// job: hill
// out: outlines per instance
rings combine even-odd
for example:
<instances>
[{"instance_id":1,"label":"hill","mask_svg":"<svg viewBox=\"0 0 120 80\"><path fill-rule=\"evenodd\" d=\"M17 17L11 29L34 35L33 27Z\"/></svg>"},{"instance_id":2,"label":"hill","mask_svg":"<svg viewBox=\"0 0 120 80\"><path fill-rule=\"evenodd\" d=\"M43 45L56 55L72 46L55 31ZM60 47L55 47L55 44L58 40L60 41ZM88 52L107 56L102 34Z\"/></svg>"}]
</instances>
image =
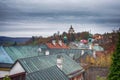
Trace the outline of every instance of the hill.
<instances>
[{"instance_id":1,"label":"hill","mask_svg":"<svg viewBox=\"0 0 120 80\"><path fill-rule=\"evenodd\" d=\"M30 40L32 39L28 37L29 38L25 37L10 37L0 36L0 45L7 45L18 44L25 43Z\"/></svg>"}]
</instances>

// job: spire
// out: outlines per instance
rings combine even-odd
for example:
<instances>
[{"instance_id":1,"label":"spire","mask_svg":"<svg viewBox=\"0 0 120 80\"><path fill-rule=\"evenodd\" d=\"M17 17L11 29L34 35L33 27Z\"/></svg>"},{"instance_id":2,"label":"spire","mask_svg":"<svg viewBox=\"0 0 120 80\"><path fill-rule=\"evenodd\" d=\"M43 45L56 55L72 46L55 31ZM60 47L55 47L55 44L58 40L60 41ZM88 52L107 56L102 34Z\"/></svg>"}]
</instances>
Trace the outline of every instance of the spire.
<instances>
[{"instance_id":1,"label":"spire","mask_svg":"<svg viewBox=\"0 0 120 80\"><path fill-rule=\"evenodd\" d=\"M73 28L72 25L71 25L69 29L68 33L72 34L75 33Z\"/></svg>"},{"instance_id":2,"label":"spire","mask_svg":"<svg viewBox=\"0 0 120 80\"><path fill-rule=\"evenodd\" d=\"M71 29L73 29L72 24L70 28Z\"/></svg>"}]
</instances>

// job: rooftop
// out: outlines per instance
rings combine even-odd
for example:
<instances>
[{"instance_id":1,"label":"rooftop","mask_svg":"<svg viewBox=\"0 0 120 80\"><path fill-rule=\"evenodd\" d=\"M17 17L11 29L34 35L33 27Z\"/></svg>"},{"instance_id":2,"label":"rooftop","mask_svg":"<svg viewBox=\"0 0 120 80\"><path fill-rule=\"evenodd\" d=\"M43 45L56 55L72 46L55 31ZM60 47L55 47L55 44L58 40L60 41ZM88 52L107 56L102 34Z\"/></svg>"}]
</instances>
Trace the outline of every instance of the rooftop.
<instances>
[{"instance_id":1,"label":"rooftop","mask_svg":"<svg viewBox=\"0 0 120 80\"><path fill-rule=\"evenodd\" d=\"M2 46L0 46L0 63L13 63L13 61L10 57L6 52Z\"/></svg>"},{"instance_id":2,"label":"rooftop","mask_svg":"<svg viewBox=\"0 0 120 80\"><path fill-rule=\"evenodd\" d=\"M42 52L40 55L38 51L39 47L40 46L13 46L9 47L3 47L6 52L8 55L8 57L9 55L12 60L14 63L17 59L22 58L31 57L35 56L42 55Z\"/></svg>"},{"instance_id":3,"label":"rooftop","mask_svg":"<svg viewBox=\"0 0 120 80\"><path fill-rule=\"evenodd\" d=\"M104 50L101 46L97 45L94 45L93 48L93 50L98 51L104 51Z\"/></svg>"},{"instance_id":4,"label":"rooftop","mask_svg":"<svg viewBox=\"0 0 120 80\"><path fill-rule=\"evenodd\" d=\"M49 47L48 48L52 49L50 48L62 49L68 49L70 47L67 47L63 42L61 46L59 43L55 43L55 45L52 43L47 43L45 44Z\"/></svg>"},{"instance_id":5,"label":"rooftop","mask_svg":"<svg viewBox=\"0 0 120 80\"><path fill-rule=\"evenodd\" d=\"M55 54L55 55L39 56L28 58L19 59L18 62L20 62L20 63L23 67L27 73L29 73L45 69L49 68L53 66L57 65L57 55L59 55L59 54ZM70 74L76 71L83 72L84 71L82 67L73 60L68 56L64 54L61 54L60 55L64 56L63 57L63 64L62 62L63 67L62 71L67 75L69 76L69 74ZM71 78L73 76L71 75L70 75Z\"/></svg>"},{"instance_id":6,"label":"rooftop","mask_svg":"<svg viewBox=\"0 0 120 80\"><path fill-rule=\"evenodd\" d=\"M69 80L67 76L56 66L52 66L52 67L42 70L30 73L26 76L26 80Z\"/></svg>"}]
</instances>

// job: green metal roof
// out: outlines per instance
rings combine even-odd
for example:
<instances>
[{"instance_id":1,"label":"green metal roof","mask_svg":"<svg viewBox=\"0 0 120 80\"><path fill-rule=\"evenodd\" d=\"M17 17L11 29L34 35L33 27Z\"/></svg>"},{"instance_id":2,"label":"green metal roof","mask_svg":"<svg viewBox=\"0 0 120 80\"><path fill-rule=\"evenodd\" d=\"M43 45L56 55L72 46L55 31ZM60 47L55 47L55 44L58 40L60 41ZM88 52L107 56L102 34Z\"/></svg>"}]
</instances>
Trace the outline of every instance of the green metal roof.
<instances>
[{"instance_id":1,"label":"green metal roof","mask_svg":"<svg viewBox=\"0 0 120 80\"><path fill-rule=\"evenodd\" d=\"M52 54L58 54L63 53L69 56L73 59L75 60L80 60L80 58L82 55L81 56L82 50L80 49L49 49L51 55ZM93 53L93 51L89 49L84 49L84 54L87 54L85 53L92 55ZM78 62L79 62L80 61L78 61Z\"/></svg>"},{"instance_id":2,"label":"green metal roof","mask_svg":"<svg viewBox=\"0 0 120 80\"><path fill-rule=\"evenodd\" d=\"M43 54L38 52L39 46L12 46L8 47L4 47L4 49L11 58L13 61L14 63L17 59L22 58L31 57L40 55L44 55Z\"/></svg>"},{"instance_id":3,"label":"green metal roof","mask_svg":"<svg viewBox=\"0 0 120 80\"><path fill-rule=\"evenodd\" d=\"M62 55L63 57L63 67L62 71L67 75L70 75L68 74L72 73L76 71L80 71L84 69L83 68L68 56L64 54L56 54L54 55L43 56L39 56L28 58L20 59L18 60L23 67L26 71L28 73L34 72L40 70L46 69L52 66L58 65L57 64L57 57L58 55Z\"/></svg>"},{"instance_id":4,"label":"green metal roof","mask_svg":"<svg viewBox=\"0 0 120 80\"><path fill-rule=\"evenodd\" d=\"M6 52L2 46L0 46L0 63L13 63L13 61Z\"/></svg>"},{"instance_id":5,"label":"green metal roof","mask_svg":"<svg viewBox=\"0 0 120 80\"><path fill-rule=\"evenodd\" d=\"M104 49L100 46L99 45L95 45L94 47L93 45L93 50L98 51L104 51Z\"/></svg>"},{"instance_id":6,"label":"green metal roof","mask_svg":"<svg viewBox=\"0 0 120 80\"><path fill-rule=\"evenodd\" d=\"M49 50L51 56L51 54L58 54L62 53L66 54L71 57L71 58L75 60L79 60L79 59L81 55L82 50L78 49L47 49L47 48L43 43L42 45L34 46L16 46L4 47L0 47L0 62L5 63L5 62L10 63L14 63L17 59L29 57L32 57L40 55L44 55L46 50ZM39 50L40 47L42 50L42 52L37 51ZM92 51L88 50L87 51L89 53ZM86 50L84 51L86 52Z\"/></svg>"},{"instance_id":7,"label":"green metal roof","mask_svg":"<svg viewBox=\"0 0 120 80\"><path fill-rule=\"evenodd\" d=\"M81 54L81 50L79 49L50 49L49 52L50 50L50 54L58 54L62 53L66 54L72 58L77 59L79 58Z\"/></svg>"},{"instance_id":8,"label":"green metal roof","mask_svg":"<svg viewBox=\"0 0 120 80\"><path fill-rule=\"evenodd\" d=\"M27 80L69 80L67 76L56 66L52 66L52 67L42 70L34 72L27 74L26 79Z\"/></svg>"},{"instance_id":9,"label":"green metal roof","mask_svg":"<svg viewBox=\"0 0 120 80\"><path fill-rule=\"evenodd\" d=\"M67 54L71 53L78 54L76 53L80 54L81 52L81 50L79 49L48 49L50 50L50 54L63 53L67 53Z\"/></svg>"}]
</instances>

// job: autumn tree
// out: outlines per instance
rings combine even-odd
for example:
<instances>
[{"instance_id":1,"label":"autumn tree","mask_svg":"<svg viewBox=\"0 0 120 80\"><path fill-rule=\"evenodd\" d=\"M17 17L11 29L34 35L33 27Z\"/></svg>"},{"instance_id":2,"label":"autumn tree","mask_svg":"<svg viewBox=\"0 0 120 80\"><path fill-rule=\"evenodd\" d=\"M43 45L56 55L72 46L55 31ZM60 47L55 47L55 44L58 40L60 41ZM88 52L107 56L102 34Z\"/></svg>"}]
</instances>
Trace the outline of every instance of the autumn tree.
<instances>
[{"instance_id":1,"label":"autumn tree","mask_svg":"<svg viewBox=\"0 0 120 80\"><path fill-rule=\"evenodd\" d=\"M111 55L105 55L94 58L94 57L87 55L85 59L85 63L90 64L92 66L105 67L109 67L111 63Z\"/></svg>"},{"instance_id":2,"label":"autumn tree","mask_svg":"<svg viewBox=\"0 0 120 80\"><path fill-rule=\"evenodd\" d=\"M86 39L86 41L89 37L89 32L82 32L80 35L81 39Z\"/></svg>"},{"instance_id":3,"label":"autumn tree","mask_svg":"<svg viewBox=\"0 0 120 80\"><path fill-rule=\"evenodd\" d=\"M119 34L119 38L118 43L116 47L116 49L113 55L112 59L112 63L110 68L110 72L108 78L108 80L120 80L120 33L117 34Z\"/></svg>"}]
</instances>

